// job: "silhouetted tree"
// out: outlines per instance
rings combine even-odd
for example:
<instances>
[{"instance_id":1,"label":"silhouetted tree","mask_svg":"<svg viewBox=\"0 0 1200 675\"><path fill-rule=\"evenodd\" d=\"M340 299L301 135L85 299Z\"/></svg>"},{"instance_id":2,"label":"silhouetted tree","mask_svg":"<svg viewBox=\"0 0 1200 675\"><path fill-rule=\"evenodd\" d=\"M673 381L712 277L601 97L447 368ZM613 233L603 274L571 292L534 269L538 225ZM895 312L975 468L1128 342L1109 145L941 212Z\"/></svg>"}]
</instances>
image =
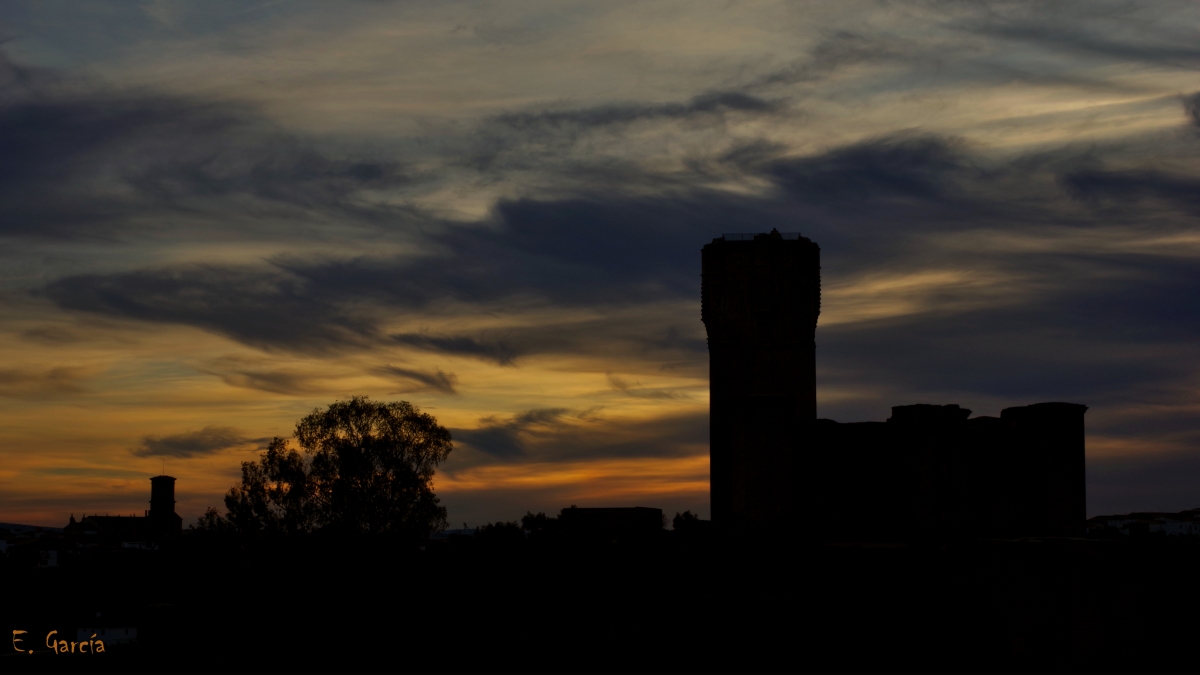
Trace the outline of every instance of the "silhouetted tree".
<instances>
[{"instance_id":1,"label":"silhouetted tree","mask_svg":"<svg viewBox=\"0 0 1200 675\"><path fill-rule=\"evenodd\" d=\"M303 534L319 530L344 533L397 535L418 539L446 526L446 513L431 487L435 467L445 460L452 448L451 434L432 417L406 402L376 403L363 396L333 403L325 410L316 409L297 423L294 434L305 454L289 448L287 439L275 438L257 462L242 462L242 481L226 494L227 522L241 534ZM205 528L219 527L214 510L197 524Z\"/></svg>"},{"instance_id":2,"label":"silhouetted tree","mask_svg":"<svg viewBox=\"0 0 1200 675\"><path fill-rule=\"evenodd\" d=\"M297 423L295 435L301 446L312 456L311 471L325 524L344 531L372 534L386 533L425 536L447 526L446 509L440 505L431 485L435 467L446 459L452 448L451 434L432 417L406 402L375 403L363 396L336 402L325 411L315 410Z\"/></svg>"},{"instance_id":3,"label":"silhouetted tree","mask_svg":"<svg viewBox=\"0 0 1200 675\"><path fill-rule=\"evenodd\" d=\"M689 510L686 510L681 514L677 512L672 521L673 529L677 530L686 529L701 519Z\"/></svg>"},{"instance_id":4,"label":"silhouetted tree","mask_svg":"<svg viewBox=\"0 0 1200 675\"><path fill-rule=\"evenodd\" d=\"M530 540L536 542L553 541L561 537L562 527L561 521L556 517L548 517L542 511L535 515L529 512L521 518L522 529L527 532Z\"/></svg>"},{"instance_id":5,"label":"silhouetted tree","mask_svg":"<svg viewBox=\"0 0 1200 675\"><path fill-rule=\"evenodd\" d=\"M232 523L227 519L222 517L215 507L209 507L201 518L194 524L189 526L189 529L195 532L217 534L230 532L234 530Z\"/></svg>"},{"instance_id":6,"label":"silhouetted tree","mask_svg":"<svg viewBox=\"0 0 1200 675\"><path fill-rule=\"evenodd\" d=\"M242 483L231 488L225 498L229 520L240 533L285 534L303 534L311 532L321 524L322 506L319 502L316 481L311 470L311 463L294 450L289 448L287 439L275 437L257 462L242 462Z\"/></svg>"},{"instance_id":7,"label":"silhouetted tree","mask_svg":"<svg viewBox=\"0 0 1200 675\"><path fill-rule=\"evenodd\" d=\"M677 512L672 521L672 526L674 531L677 535L686 539L692 539L698 537L702 537L710 532L711 521L703 520L688 510L681 514Z\"/></svg>"}]
</instances>

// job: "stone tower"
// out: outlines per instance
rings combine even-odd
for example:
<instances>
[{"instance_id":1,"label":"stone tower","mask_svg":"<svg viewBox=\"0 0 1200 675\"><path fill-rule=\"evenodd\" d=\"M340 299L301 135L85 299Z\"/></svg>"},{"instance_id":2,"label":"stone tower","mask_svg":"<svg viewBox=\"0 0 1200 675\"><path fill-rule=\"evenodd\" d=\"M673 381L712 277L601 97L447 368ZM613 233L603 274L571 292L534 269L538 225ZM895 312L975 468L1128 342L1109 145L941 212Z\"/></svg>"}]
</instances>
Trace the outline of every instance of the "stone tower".
<instances>
[{"instance_id":1,"label":"stone tower","mask_svg":"<svg viewBox=\"0 0 1200 675\"><path fill-rule=\"evenodd\" d=\"M165 475L151 477L151 493L150 508L147 514L148 519L154 532L159 535L172 535L179 534L182 530L182 519L175 511L175 486L176 478Z\"/></svg>"},{"instance_id":2,"label":"stone tower","mask_svg":"<svg viewBox=\"0 0 1200 675\"><path fill-rule=\"evenodd\" d=\"M803 448L802 429L816 417L815 330L820 309L820 249L815 243L797 234L783 234L775 230L768 234L725 235L702 248L702 320L706 326L710 359L710 455L712 521L752 529L783 522L798 504L793 494L795 454Z\"/></svg>"}]
</instances>

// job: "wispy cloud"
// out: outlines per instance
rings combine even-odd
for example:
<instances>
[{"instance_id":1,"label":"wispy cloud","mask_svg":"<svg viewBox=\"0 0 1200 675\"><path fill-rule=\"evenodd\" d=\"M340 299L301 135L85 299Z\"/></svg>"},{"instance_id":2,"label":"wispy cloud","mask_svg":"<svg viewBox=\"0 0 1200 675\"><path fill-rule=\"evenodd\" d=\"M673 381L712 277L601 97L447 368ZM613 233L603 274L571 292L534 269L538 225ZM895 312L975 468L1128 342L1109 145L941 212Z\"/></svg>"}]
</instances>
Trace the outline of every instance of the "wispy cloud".
<instances>
[{"instance_id":1,"label":"wispy cloud","mask_svg":"<svg viewBox=\"0 0 1200 675\"><path fill-rule=\"evenodd\" d=\"M1193 125L1200 127L1200 93L1194 93L1183 98L1183 104L1185 113L1189 118Z\"/></svg>"},{"instance_id":2,"label":"wispy cloud","mask_svg":"<svg viewBox=\"0 0 1200 675\"><path fill-rule=\"evenodd\" d=\"M85 390L82 384L89 372L88 368L73 366L59 366L42 370L25 368L21 369L0 369L0 396L19 398L34 398L64 396L83 393Z\"/></svg>"},{"instance_id":3,"label":"wispy cloud","mask_svg":"<svg viewBox=\"0 0 1200 675\"><path fill-rule=\"evenodd\" d=\"M782 101L770 100L737 91L701 93L686 102L654 104L608 104L591 108L514 113L505 113L494 118L497 122L524 131L544 129L559 129L570 126L585 128L591 128L630 123L642 120L667 119L685 119L730 113L767 114L779 112L785 107Z\"/></svg>"},{"instance_id":4,"label":"wispy cloud","mask_svg":"<svg viewBox=\"0 0 1200 675\"><path fill-rule=\"evenodd\" d=\"M520 354L519 350L503 338L496 339L486 335L475 337L462 335L454 336L441 336L424 333L398 333L390 336L396 342L421 349L437 352L475 357L494 362L499 365L513 365L515 360Z\"/></svg>"},{"instance_id":5,"label":"wispy cloud","mask_svg":"<svg viewBox=\"0 0 1200 675\"><path fill-rule=\"evenodd\" d=\"M489 416L482 419L475 429L452 429L454 437L483 452L487 457L458 458L451 461L446 470L453 474L465 467L493 463L497 459L526 462L581 460L592 458L639 457L674 457L696 453L707 447L708 429L706 412L696 412L693 405L684 412L674 411L647 417L609 416L600 408L577 410L562 408L539 408L504 417Z\"/></svg>"},{"instance_id":6,"label":"wispy cloud","mask_svg":"<svg viewBox=\"0 0 1200 675\"><path fill-rule=\"evenodd\" d=\"M436 369L431 372L387 365L374 368L372 372L383 377L406 384L405 388L393 393L403 393L430 390L445 394L453 395L457 393L455 389L458 379L454 373L445 373L440 369Z\"/></svg>"},{"instance_id":7,"label":"wispy cloud","mask_svg":"<svg viewBox=\"0 0 1200 675\"><path fill-rule=\"evenodd\" d=\"M564 408L543 408L525 411L503 420L491 416L480 419L480 426L473 429L454 429L453 433L455 438L491 456L501 458L517 457L526 454L526 437L536 434L543 434L565 423L562 417L571 411Z\"/></svg>"},{"instance_id":8,"label":"wispy cloud","mask_svg":"<svg viewBox=\"0 0 1200 675\"><path fill-rule=\"evenodd\" d=\"M162 436L145 436L140 446L130 451L137 457L162 457L189 458L217 453L221 451L240 447L251 444L261 444L270 439L263 438L249 438L237 430L229 427L209 426L200 430Z\"/></svg>"},{"instance_id":9,"label":"wispy cloud","mask_svg":"<svg viewBox=\"0 0 1200 675\"><path fill-rule=\"evenodd\" d=\"M631 384L627 380L608 372L607 379L614 390L631 397L638 398L663 399L678 399L691 398L686 394L667 388L644 388L639 380Z\"/></svg>"}]
</instances>

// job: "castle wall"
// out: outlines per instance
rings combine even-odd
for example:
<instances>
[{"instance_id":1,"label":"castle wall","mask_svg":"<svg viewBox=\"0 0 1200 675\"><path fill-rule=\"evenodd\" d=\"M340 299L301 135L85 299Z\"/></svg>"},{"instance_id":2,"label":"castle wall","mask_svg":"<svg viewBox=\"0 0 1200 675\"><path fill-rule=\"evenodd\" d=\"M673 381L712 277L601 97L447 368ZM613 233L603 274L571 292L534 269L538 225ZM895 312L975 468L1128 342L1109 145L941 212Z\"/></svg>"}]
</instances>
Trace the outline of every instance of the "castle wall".
<instances>
[{"instance_id":1,"label":"castle wall","mask_svg":"<svg viewBox=\"0 0 1200 675\"><path fill-rule=\"evenodd\" d=\"M1023 508L1018 511L1024 527L1031 533L1064 536L1082 536L1086 519L1086 495L1084 417L1087 407L1077 404L1054 402L1004 409L1000 419L1007 424L1011 434L1009 450L1024 468L1023 477L1016 479L1023 491L1022 498Z\"/></svg>"},{"instance_id":2,"label":"castle wall","mask_svg":"<svg viewBox=\"0 0 1200 675\"><path fill-rule=\"evenodd\" d=\"M999 417L970 418L971 411L956 406L915 405L895 407L889 421L846 424L816 418L815 331L820 310L820 249L806 238L774 232L756 235L725 235L702 249L702 319L707 329L710 360L711 509L713 522L742 529L802 526L826 540L904 540L953 537L1073 536L1083 533L1085 509L1083 405L1049 402L1005 409Z\"/></svg>"},{"instance_id":3,"label":"castle wall","mask_svg":"<svg viewBox=\"0 0 1200 675\"><path fill-rule=\"evenodd\" d=\"M1001 417L968 418L970 411L954 406L899 406L887 422L843 424L824 419L810 425L806 450L810 458L796 475L798 492L804 494L804 517L817 538L830 541L893 541L984 537L1077 536L1083 533L1085 510L1083 405L1064 403L1045 403L1003 410Z\"/></svg>"}]
</instances>

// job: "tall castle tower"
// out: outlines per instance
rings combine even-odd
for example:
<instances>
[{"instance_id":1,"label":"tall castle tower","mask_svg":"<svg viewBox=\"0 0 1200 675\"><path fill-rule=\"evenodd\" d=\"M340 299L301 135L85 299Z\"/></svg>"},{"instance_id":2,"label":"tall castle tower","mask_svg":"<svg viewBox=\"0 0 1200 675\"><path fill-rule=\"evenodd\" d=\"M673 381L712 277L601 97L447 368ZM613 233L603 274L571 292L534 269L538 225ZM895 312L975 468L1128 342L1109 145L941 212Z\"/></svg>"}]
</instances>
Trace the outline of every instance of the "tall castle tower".
<instances>
[{"instance_id":1,"label":"tall castle tower","mask_svg":"<svg viewBox=\"0 0 1200 675\"><path fill-rule=\"evenodd\" d=\"M784 521L797 505L793 496L795 454L802 445L801 433L804 422L816 419L815 330L820 309L820 249L815 243L797 234L783 234L774 229L770 234L725 235L702 248L702 318L707 330L710 359L710 439L711 505L713 522L755 527Z\"/></svg>"}]
</instances>

